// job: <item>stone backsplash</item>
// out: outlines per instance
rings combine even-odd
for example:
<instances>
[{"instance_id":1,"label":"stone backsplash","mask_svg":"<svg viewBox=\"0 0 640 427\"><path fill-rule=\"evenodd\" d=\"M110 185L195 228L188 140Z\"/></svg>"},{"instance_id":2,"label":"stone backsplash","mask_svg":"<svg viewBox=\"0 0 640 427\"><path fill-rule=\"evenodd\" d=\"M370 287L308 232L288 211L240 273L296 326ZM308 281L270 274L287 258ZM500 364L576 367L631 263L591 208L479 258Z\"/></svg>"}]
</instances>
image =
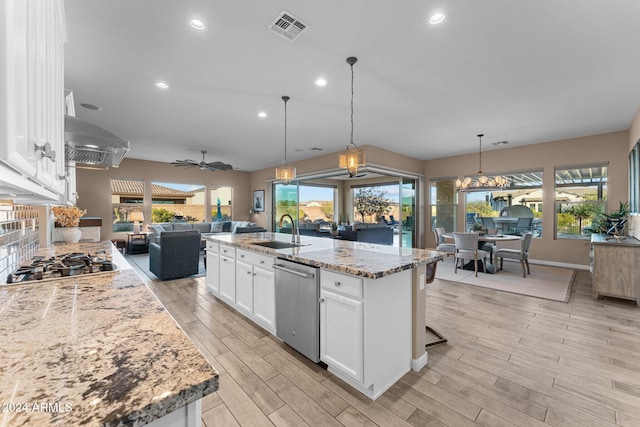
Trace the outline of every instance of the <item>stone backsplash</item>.
<instances>
[{"instance_id":1,"label":"stone backsplash","mask_svg":"<svg viewBox=\"0 0 640 427\"><path fill-rule=\"evenodd\" d=\"M30 258L35 255L39 247L39 231L38 208L34 206L15 205L8 201L0 201L0 283L6 283L7 276L19 266L21 260Z\"/></svg>"}]
</instances>

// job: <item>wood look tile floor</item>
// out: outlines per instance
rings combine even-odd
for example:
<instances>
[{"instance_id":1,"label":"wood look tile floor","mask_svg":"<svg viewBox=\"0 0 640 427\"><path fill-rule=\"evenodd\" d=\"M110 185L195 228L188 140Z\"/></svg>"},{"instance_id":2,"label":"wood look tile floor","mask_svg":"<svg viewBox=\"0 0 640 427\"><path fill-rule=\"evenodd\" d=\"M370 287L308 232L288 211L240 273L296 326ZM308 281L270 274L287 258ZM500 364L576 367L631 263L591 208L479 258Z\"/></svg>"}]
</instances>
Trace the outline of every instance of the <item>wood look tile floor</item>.
<instances>
[{"instance_id":1,"label":"wood look tile floor","mask_svg":"<svg viewBox=\"0 0 640 427\"><path fill-rule=\"evenodd\" d=\"M410 372L376 401L369 400L326 371L306 359L208 293L203 278L147 283L171 314L220 374L220 390L204 399L202 419L204 426L332 426L472 426L640 426L640 310L634 302L615 299L591 300L591 273L578 270L569 303L556 302L437 280L427 288L428 324L446 337L449 342L429 349L429 364L419 372Z\"/></svg>"}]
</instances>

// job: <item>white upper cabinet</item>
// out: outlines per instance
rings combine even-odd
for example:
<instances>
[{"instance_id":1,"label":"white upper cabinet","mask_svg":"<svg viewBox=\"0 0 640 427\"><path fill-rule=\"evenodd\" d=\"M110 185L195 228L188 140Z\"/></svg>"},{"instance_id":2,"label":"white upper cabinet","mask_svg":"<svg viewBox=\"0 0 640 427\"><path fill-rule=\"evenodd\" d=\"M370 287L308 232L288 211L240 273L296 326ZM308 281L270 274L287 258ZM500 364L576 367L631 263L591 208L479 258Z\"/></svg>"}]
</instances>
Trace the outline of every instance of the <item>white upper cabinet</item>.
<instances>
[{"instance_id":1,"label":"white upper cabinet","mask_svg":"<svg viewBox=\"0 0 640 427\"><path fill-rule=\"evenodd\" d=\"M0 93L6 94L0 98L0 162L0 198L13 195L42 202L59 200L67 188L64 148L64 107L65 103L64 80L64 62L63 47L65 40L64 10L62 0L3 0L0 4Z\"/></svg>"}]
</instances>

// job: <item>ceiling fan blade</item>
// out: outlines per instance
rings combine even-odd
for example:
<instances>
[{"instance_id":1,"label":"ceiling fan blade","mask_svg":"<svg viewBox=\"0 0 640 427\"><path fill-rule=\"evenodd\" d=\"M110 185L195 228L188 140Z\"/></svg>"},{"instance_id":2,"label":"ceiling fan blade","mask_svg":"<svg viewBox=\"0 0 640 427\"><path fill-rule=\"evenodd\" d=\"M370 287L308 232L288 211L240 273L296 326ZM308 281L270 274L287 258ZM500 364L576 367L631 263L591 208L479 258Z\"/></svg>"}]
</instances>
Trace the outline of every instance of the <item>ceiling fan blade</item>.
<instances>
[{"instance_id":1,"label":"ceiling fan blade","mask_svg":"<svg viewBox=\"0 0 640 427\"><path fill-rule=\"evenodd\" d=\"M185 160L177 160L171 163L174 164L191 164L196 165L199 163L193 160L187 159Z\"/></svg>"},{"instance_id":2,"label":"ceiling fan blade","mask_svg":"<svg viewBox=\"0 0 640 427\"><path fill-rule=\"evenodd\" d=\"M217 161L215 162L211 162L207 163L208 167L212 167L219 170L225 171L231 169L233 169L232 165L223 163L224 162Z\"/></svg>"},{"instance_id":3,"label":"ceiling fan blade","mask_svg":"<svg viewBox=\"0 0 640 427\"><path fill-rule=\"evenodd\" d=\"M219 169L216 168L216 167L209 164L207 164L206 169L210 170L210 171L214 172Z\"/></svg>"}]
</instances>

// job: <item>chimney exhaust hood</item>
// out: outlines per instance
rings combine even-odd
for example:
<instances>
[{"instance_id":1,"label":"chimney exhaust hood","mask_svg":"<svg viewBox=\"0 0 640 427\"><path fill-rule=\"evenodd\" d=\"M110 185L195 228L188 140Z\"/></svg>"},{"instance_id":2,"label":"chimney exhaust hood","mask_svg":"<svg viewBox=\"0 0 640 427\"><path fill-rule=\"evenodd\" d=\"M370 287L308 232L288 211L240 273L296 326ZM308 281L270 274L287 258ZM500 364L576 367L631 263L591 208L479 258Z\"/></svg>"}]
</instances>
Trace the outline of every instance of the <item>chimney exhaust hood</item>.
<instances>
[{"instance_id":1,"label":"chimney exhaust hood","mask_svg":"<svg viewBox=\"0 0 640 427\"><path fill-rule=\"evenodd\" d=\"M129 141L127 141L98 126L73 116L65 115L65 160L74 162L78 165L86 165L96 167L118 167L123 158L130 149Z\"/></svg>"}]
</instances>

